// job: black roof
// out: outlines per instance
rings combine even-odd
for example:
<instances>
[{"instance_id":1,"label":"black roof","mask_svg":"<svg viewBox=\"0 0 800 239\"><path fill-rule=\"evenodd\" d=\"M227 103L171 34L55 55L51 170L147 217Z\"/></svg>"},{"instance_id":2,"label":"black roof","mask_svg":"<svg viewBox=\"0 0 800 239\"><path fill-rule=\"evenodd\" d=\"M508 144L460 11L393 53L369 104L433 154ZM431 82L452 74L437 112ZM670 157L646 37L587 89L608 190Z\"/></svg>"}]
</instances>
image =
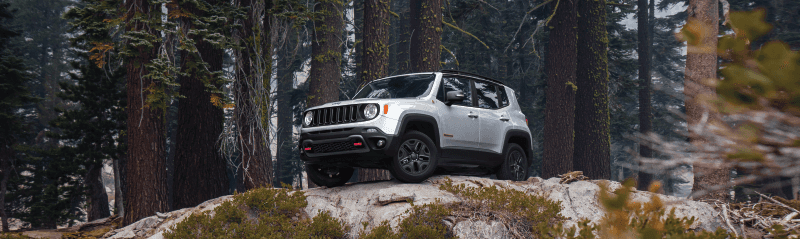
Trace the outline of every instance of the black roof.
<instances>
[{"instance_id":1,"label":"black roof","mask_svg":"<svg viewBox=\"0 0 800 239\"><path fill-rule=\"evenodd\" d=\"M444 69L440 71L443 73L457 75L462 75L480 78L496 83L503 85L504 85L504 83L500 81L484 76L478 74L461 71L455 70Z\"/></svg>"}]
</instances>

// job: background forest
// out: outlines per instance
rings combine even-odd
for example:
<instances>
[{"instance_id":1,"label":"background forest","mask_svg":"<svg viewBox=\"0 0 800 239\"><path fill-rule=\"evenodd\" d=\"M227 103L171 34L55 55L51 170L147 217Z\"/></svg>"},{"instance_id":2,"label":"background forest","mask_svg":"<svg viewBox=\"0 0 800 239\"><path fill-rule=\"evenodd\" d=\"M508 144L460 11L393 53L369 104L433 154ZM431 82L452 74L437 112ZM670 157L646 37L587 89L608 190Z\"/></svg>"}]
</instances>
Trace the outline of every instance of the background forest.
<instances>
[{"instance_id":1,"label":"background forest","mask_svg":"<svg viewBox=\"0 0 800 239\"><path fill-rule=\"evenodd\" d=\"M738 56L702 58L710 53L693 51L692 45L711 38L728 34L745 34L731 28L729 12L763 9L761 18L771 26L759 37L748 39L743 48L757 49L777 39L785 43L789 52L800 50L800 1L785 0L461 0L0 0L0 180L0 214L4 232L9 230L8 218L20 219L29 228L55 228L118 214L126 225L154 213L192 207L208 199L261 187L306 187L296 141L303 109L348 98L366 82L391 75L452 69L476 73L500 80L515 90L534 137L534 163L530 176L551 177L578 169L591 178L618 180L637 177L642 188L654 180L662 181L664 193L685 197L694 192L720 190L698 184L721 185L747 174L743 170L694 168L690 162L665 164L659 167L640 167L646 162L674 159L675 155L655 147L670 142L701 142L688 129L706 117L689 102L690 82L717 77L718 66L740 60ZM765 177L736 183L736 200L744 200L750 187L786 198L796 197L798 189L792 187L790 174L764 173ZM352 182L390 179L385 170L359 170ZM691 18L715 19L694 32ZM720 40L720 49L733 43Z\"/></svg>"}]
</instances>

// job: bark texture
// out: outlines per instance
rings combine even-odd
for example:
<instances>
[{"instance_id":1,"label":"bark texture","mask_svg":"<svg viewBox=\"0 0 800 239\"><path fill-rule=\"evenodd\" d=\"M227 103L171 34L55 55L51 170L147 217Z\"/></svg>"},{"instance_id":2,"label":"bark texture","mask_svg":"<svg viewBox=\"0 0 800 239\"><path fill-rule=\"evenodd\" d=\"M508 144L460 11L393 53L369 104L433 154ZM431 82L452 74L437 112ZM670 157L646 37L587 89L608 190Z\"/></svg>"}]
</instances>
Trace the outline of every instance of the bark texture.
<instances>
[{"instance_id":1,"label":"bark texture","mask_svg":"<svg viewBox=\"0 0 800 239\"><path fill-rule=\"evenodd\" d=\"M122 163L123 159L124 161L125 153L113 161L114 179L114 206L115 214L119 217L124 217L125 213L124 206L123 201L124 203L124 198L122 186L123 184Z\"/></svg>"},{"instance_id":2,"label":"bark texture","mask_svg":"<svg viewBox=\"0 0 800 239\"><path fill-rule=\"evenodd\" d=\"M692 128L699 123L703 114L708 111L698 102L697 97L704 94L714 94L714 89L702 83L704 81L717 78L717 57L715 52L703 52L694 50L690 47L687 51L684 86L685 96L685 106L690 136L689 140L696 146L703 146L706 142L699 138ZM712 49L717 49L717 36L719 20L718 5L717 0L690 0L687 10L688 14L688 21L698 21L708 26L709 32L703 35L701 44ZM720 168L708 167L698 163L694 168L695 179L692 191L696 193L702 191L710 191L710 193L700 195L695 199L711 199L726 200L727 190L723 188L719 190L711 190L711 187L724 184L729 181L730 173L728 168ZM719 118L714 115L710 115L709 120L713 121Z\"/></svg>"},{"instance_id":3,"label":"bark texture","mask_svg":"<svg viewBox=\"0 0 800 239\"><path fill-rule=\"evenodd\" d=\"M320 18L314 21L314 34L312 42L312 57L309 78L309 87L307 107L312 107L339 100L339 85L341 78L341 74L340 63L342 58L341 47L341 38L343 27L342 13L343 9L343 2L340 0L320 0L315 6L314 10L320 14ZM309 188L316 187L309 179L308 184Z\"/></svg>"},{"instance_id":4,"label":"bark texture","mask_svg":"<svg viewBox=\"0 0 800 239\"><path fill-rule=\"evenodd\" d=\"M312 44L312 58L309 79L309 97L307 107L312 107L339 100L339 85L341 76L340 69L340 64L342 56L341 49L341 37L343 25L342 16L342 2L338 0L325 0L319 2L315 7L315 11L321 14L320 19L315 22L314 36Z\"/></svg>"},{"instance_id":5,"label":"bark texture","mask_svg":"<svg viewBox=\"0 0 800 239\"><path fill-rule=\"evenodd\" d=\"M136 58L126 61L127 77L127 108L128 122L127 126L128 144L127 150L128 160L126 167L127 174L124 188L126 197L124 202L126 211L122 224L127 225L145 217L153 215L157 212L169 212L167 184L165 141L165 127L163 117L163 109L145 106L145 101L149 94L146 88L152 84L159 84L151 79L143 78L147 71L143 65L153 60L157 56L158 42L153 42L154 46L150 48L140 46L135 48ZM151 6L148 0L131 0L126 2L126 9L131 9L137 13L147 15L152 11L160 11L160 6ZM139 21L130 21L128 30L135 31L151 31L150 34L156 35L160 34Z\"/></svg>"},{"instance_id":6,"label":"bark texture","mask_svg":"<svg viewBox=\"0 0 800 239\"><path fill-rule=\"evenodd\" d=\"M395 35L400 39L390 42L397 42L397 52L396 57L391 58L390 60L394 60L396 64L391 64L396 67L396 71L393 75L410 73L410 57L411 25L410 13L407 9L406 11L400 13L400 18L398 22L399 26L394 28L401 32Z\"/></svg>"},{"instance_id":7,"label":"bark texture","mask_svg":"<svg viewBox=\"0 0 800 239\"><path fill-rule=\"evenodd\" d=\"M9 232L8 217L6 213L5 202L5 197L7 193L7 186L9 177L12 171L12 166L11 161L14 156L14 151L12 148L12 141L8 139L0 139L0 168L2 175L2 179L0 179L0 220L2 220L2 232Z\"/></svg>"},{"instance_id":8,"label":"bark texture","mask_svg":"<svg viewBox=\"0 0 800 239\"><path fill-rule=\"evenodd\" d=\"M578 87L575 98L575 130L573 165L575 171L581 171L591 179L610 179L610 122L608 104L608 62L607 58L608 38L606 28L606 13L605 0L581 0L578 4L578 38L582 43L577 45L577 55L582 56L577 59L576 83Z\"/></svg>"},{"instance_id":9,"label":"bark texture","mask_svg":"<svg viewBox=\"0 0 800 239\"><path fill-rule=\"evenodd\" d=\"M411 72L427 72L438 71L440 68L441 40L442 26L442 0L410 0L410 14L412 31L411 35L410 52L409 56L411 65Z\"/></svg>"},{"instance_id":10,"label":"bark texture","mask_svg":"<svg viewBox=\"0 0 800 239\"><path fill-rule=\"evenodd\" d=\"M638 61L639 65L639 116L639 130L641 134L646 135L652 131L651 84L650 55L651 39L649 33L650 29L649 25L648 0L638 0L638 10L637 14L638 28L638 53L639 57ZM647 190L652 180L653 175L641 169L638 174L638 180L637 187L641 190ZM639 153L641 157L648 158L652 157L652 150L644 144L639 144ZM645 169L646 165L639 165Z\"/></svg>"},{"instance_id":11,"label":"bark texture","mask_svg":"<svg viewBox=\"0 0 800 239\"><path fill-rule=\"evenodd\" d=\"M555 15L549 23L550 29L549 42L545 67L546 67L547 81L544 130L544 146L543 151L542 174L544 178L550 178L573 170L573 157L575 98L577 88L575 84L577 57L577 20L575 0L557 0L552 3L556 9Z\"/></svg>"},{"instance_id":12,"label":"bark texture","mask_svg":"<svg viewBox=\"0 0 800 239\"><path fill-rule=\"evenodd\" d=\"M365 0L364 5L364 21L362 58L360 80L364 84L383 77L386 77L388 73L388 55L389 51L388 47L389 35L389 21L390 13L389 0ZM383 180L389 180L390 178L388 170L363 168L358 170L358 180L361 182Z\"/></svg>"},{"instance_id":13,"label":"bark texture","mask_svg":"<svg viewBox=\"0 0 800 239\"><path fill-rule=\"evenodd\" d=\"M238 186L239 191L245 191L259 187L268 187L272 185L272 164L270 152L267 143L267 130L264 120L267 102L267 95L254 93L265 86L263 82L258 82L256 74L271 75L264 72L255 72L254 66L257 61L252 58L256 55L251 53L259 42L253 42L253 29L258 18L254 14L252 6L252 0L240 0L240 7L250 7L247 13L248 18L243 20L243 27L241 31L241 37L247 46L239 52L237 75L235 86L236 95L234 94L236 105L234 109L238 133L238 139L241 163L237 171ZM265 50L270 49L264 55L272 56L270 47L264 47ZM269 5L267 9L271 8L271 1L266 1ZM261 34L269 33L265 28Z\"/></svg>"},{"instance_id":14,"label":"bark texture","mask_svg":"<svg viewBox=\"0 0 800 239\"><path fill-rule=\"evenodd\" d=\"M365 0L364 5L363 52L363 61L361 64L361 75L360 82L367 83L373 80L387 76L388 72L388 52L389 30L389 9L389 0Z\"/></svg>"},{"instance_id":15,"label":"bark texture","mask_svg":"<svg viewBox=\"0 0 800 239\"><path fill-rule=\"evenodd\" d=\"M228 194L228 179L226 171L226 163L218 151L218 139L223 127L223 112L221 108L212 104L212 94L206 89L204 81L210 80L212 76L199 71L195 62L205 61L210 72L222 70L223 50L215 48L211 43L204 41L200 36L191 36L195 41L200 56L185 51L180 54L185 57L181 66L181 72L189 74L181 79L180 94L186 97L180 100L178 107L178 122L174 163L173 189L174 191L173 208L177 209L195 206L207 200ZM204 16L206 12L199 10L193 3L186 3L181 6L182 11L187 12L199 17ZM187 28L194 29L195 25L191 18L183 18L183 23ZM209 4L216 4L219 2L211 0Z\"/></svg>"},{"instance_id":16,"label":"bark texture","mask_svg":"<svg viewBox=\"0 0 800 239\"><path fill-rule=\"evenodd\" d=\"M293 139L293 102L291 102L293 86L293 69L294 56L290 54L289 47L290 37L287 37L287 42L283 46L279 46L277 66L277 83L278 83L276 95L277 99L277 129L276 136L277 144L276 163L274 168L275 174L275 186L280 187L281 183L292 184L293 176L285 173L289 166L288 162L292 157L292 150L294 146ZM294 35L294 32L290 29L288 35Z\"/></svg>"},{"instance_id":17,"label":"bark texture","mask_svg":"<svg viewBox=\"0 0 800 239\"><path fill-rule=\"evenodd\" d=\"M88 199L86 203L87 207L87 218L90 222L98 219L105 218L110 216L108 197L105 190L105 187L102 181L102 172L103 164L93 166L90 171L89 171L85 180L88 185Z\"/></svg>"}]
</instances>

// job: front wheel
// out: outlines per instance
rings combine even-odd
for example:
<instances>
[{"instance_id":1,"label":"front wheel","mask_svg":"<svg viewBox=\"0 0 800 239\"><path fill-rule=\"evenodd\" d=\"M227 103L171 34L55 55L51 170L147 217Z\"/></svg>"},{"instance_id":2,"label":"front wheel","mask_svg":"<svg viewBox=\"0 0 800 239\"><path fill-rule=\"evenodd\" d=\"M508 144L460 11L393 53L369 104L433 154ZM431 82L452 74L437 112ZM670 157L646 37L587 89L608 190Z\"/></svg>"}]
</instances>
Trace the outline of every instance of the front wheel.
<instances>
[{"instance_id":1,"label":"front wheel","mask_svg":"<svg viewBox=\"0 0 800 239\"><path fill-rule=\"evenodd\" d=\"M352 167L348 167L326 166L313 164L309 164L305 166L308 179L319 186L334 187L343 185L352 177L354 170Z\"/></svg>"},{"instance_id":2,"label":"front wheel","mask_svg":"<svg viewBox=\"0 0 800 239\"><path fill-rule=\"evenodd\" d=\"M503 155L503 160L504 160L497 173L497 178L503 180L523 181L527 179L528 166L524 150L518 145L514 143L510 143L506 148Z\"/></svg>"},{"instance_id":3,"label":"front wheel","mask_svg":"<svg viewBox=\"0 0 800 239\"><path fill-rule=\"evenodd\" d=\"M399 147L395 156L392 160L390 169L393 176L402 182L411 183L417 183L426 179L432 175L437 167L438 159L438 151L433 141L426 135L418 131L411 131L402 136L400 147Z\"/></svg>"}]
</instances>

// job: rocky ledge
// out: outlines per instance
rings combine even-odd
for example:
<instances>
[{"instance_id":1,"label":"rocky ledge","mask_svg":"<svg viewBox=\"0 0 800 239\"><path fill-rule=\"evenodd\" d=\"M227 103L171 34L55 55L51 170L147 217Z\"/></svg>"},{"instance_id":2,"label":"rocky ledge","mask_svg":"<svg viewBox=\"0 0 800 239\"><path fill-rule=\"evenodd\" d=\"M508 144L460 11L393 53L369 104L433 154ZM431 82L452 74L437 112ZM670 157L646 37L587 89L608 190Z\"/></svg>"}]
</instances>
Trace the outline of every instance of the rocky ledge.
<instances>
[{"instance_id":1,"label":"rocky ledge","mask_svg":"<svg viewBox=\"0 0 800 239\"><path fill-rule=\"evenodd\" d=\"M601 182L605 182L612 191L622 187L621 183L605 180L577 181L565 183L559 177L546 180L536 177L520 182L465 176L434 176L422 183L410 184L391 181L356 183L334 188L317 188L304 190L308 204L304 211L310 218L322 211L328 211L330 215L339 219L350 227L349 237L354 237L365 228L363 223L367 223L366 231L386 220L394 228L407 216L407 212L412 206L411 202L416 205L438 202L443 203L460 202L460 198L447 191L440 190L439 186L449 177L453 184L462 184L472 187L487 187L496 186L520 191L530 194L544 195L551 200L560 202L562 209L560 213L566 220L563 225L569 227L586 218L596 224L603 218L604 211L598 200ZM173 226L192 214L212 210L223 202L232 199L232 196L225 196L205 202L194 208L187 208L152 216L122 228L110 231L103 238L163 238L162 234ZM718 213L710 204L658 194L668 211L674 208L676 217L696 217L695 221L691 228L712 231L723 225ZM511 238L506 226L499 222L467 219L449 223L456 235L461 238ZM654 193L638 191L633 191L630 196L631 201L644 203L650 201Z\"/></svg>"}]
</instances>

